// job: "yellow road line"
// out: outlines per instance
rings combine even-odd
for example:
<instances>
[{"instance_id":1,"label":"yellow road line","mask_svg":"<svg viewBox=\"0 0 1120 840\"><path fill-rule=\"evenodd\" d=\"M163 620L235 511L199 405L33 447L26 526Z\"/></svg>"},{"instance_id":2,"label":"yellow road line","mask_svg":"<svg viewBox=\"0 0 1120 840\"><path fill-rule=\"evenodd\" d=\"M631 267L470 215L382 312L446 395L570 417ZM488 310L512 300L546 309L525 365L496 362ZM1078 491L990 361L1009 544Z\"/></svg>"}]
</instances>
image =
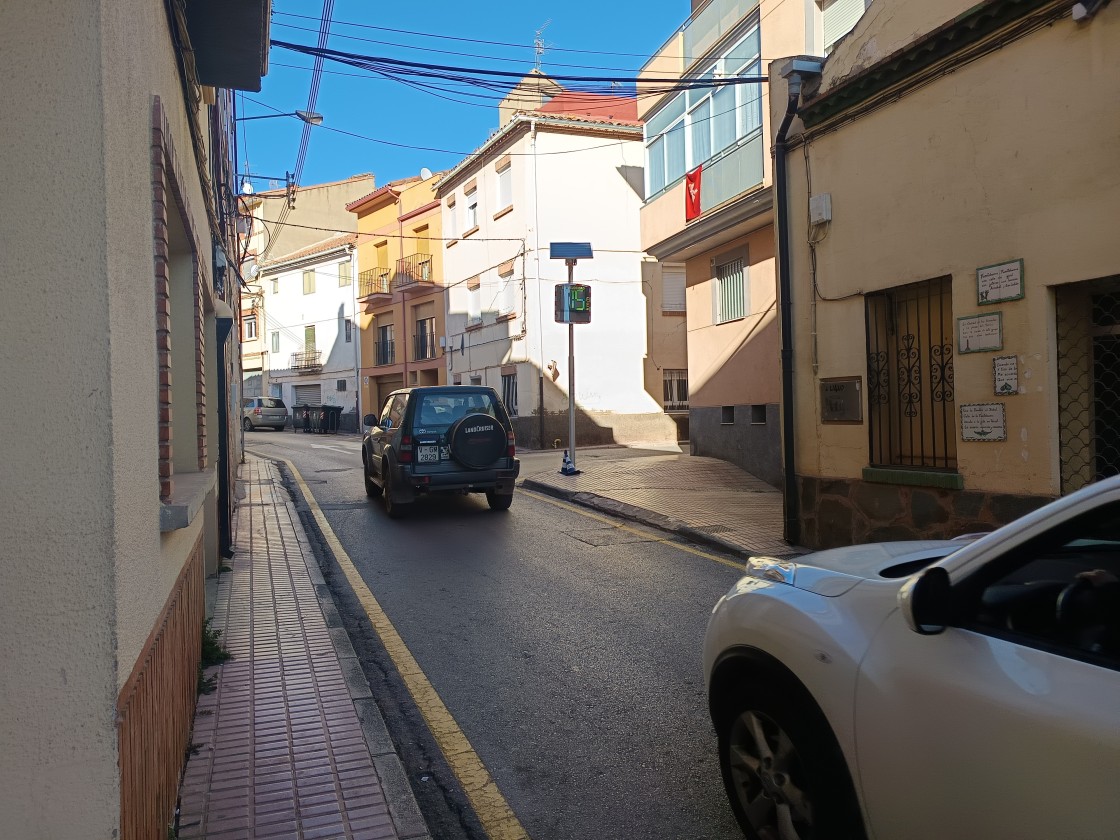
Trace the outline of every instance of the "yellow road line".
<instances>
[{"instance_id":1,"label":"yellow road line","mask_svg":"<svg viewBox=\"0 0 1120 840\"><path fill-rule=\"evenodd\" d=\"M644 537L649 539L650 533L619 522L614 518L589 511L587 508L563 501L539 492L519 487L517 492L526 494L537 500L546 502L624 531ZM661 543L691 554L708 559L742 572L744 567L743 562L735 562L719 556L667 538L656 538L648 541Z\"/></svg>"},{"instance_id":2,"label":"yellow road line","mask_svg":"<svg viewBox=\"0 0 1120 840\"><path fill-rule=\"evenodd\" d=\"M528 835L505 800L483 763L408 649L403 640L357 570L332 529L296 467L286 459L271 455L266 457L283 462L292 473L324 537L425 720L445 758L463 788L487 835L493 840L527 840Z\"/></svg>"}]
</instances>

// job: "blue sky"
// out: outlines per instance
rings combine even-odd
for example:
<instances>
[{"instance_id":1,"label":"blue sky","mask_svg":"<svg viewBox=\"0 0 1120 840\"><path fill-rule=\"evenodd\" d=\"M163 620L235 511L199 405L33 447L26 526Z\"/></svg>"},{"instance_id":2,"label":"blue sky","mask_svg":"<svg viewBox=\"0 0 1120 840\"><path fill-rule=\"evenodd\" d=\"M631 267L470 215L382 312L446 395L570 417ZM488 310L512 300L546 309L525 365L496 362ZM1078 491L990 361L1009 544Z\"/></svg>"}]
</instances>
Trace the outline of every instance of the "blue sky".
<instances>
[{"instance_id":1,"label":"blue sky","mask_svg":"<svg viewBox=\"0 0 1120 840\"><path fill-rule=\"evenodd\" d=\"M533 68L535 31L549 22L542 35L547 46L541 65L544 72L633 77L638 66L665 42L691 11L688 0L637 2L577 0L541 5L503 0L478 3L440 1L382 3L335 0L329 49L428 63L524 72ZM483 142L498 124L496 96L470 101L470 91L452 93L455 102L331 61L325 62L314 110L324 115L324 125L312 129L301 181L304 185L340 179L361 172L374 172L378 185L419 173L420 168L447 169ZM238 171L276 178L295 170L303 124L294 118L277 118L240 123ZM240 117L306 109L311 88L313 58L273 46L262 91L237 96ZM315 46L323 3L310 0L274 0L271 39ZM517 47L390 32L372 26L455 38L525 45ZM376 143L340 132L389 141L400 146ZM257 180L256 189L268 188L268 180ZM419 146L448 151L440 152L410 148ZM564 51L598 51L605 54Z\"/></svg>"}]
</instances>

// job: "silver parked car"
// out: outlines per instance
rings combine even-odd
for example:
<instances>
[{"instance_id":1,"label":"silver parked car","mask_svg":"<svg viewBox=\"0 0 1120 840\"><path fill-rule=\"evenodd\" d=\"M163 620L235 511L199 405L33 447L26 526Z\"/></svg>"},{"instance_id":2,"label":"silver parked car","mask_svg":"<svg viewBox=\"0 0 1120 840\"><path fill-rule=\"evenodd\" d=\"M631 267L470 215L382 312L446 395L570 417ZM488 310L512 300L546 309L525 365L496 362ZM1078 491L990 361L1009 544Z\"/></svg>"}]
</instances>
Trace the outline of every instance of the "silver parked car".
<instances>
[{"instance_id":1,"label":"silver parked car","mask_svg":"<svg viewBox=\"0 0 1120 840\"><path fill-rule=\"evenodd\" d=\"M280 430L286 426L288 419L288 410L283 401L277 398L257 397L243 399L243 413L242 426L245 431L250 431L264 427Z\"/></svg>"}]
</instances>

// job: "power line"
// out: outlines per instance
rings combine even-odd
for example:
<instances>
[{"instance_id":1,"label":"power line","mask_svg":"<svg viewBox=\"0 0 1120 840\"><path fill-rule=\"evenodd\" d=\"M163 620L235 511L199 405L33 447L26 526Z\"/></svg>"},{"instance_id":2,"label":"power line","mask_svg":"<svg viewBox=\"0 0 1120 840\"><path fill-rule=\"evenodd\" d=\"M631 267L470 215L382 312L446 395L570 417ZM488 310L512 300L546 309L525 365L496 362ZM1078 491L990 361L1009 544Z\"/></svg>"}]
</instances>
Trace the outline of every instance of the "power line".
<instances>
[{"instance_id":1,"label":"power line","mask_svg":"<svg viewBox=\"0 0 1120 840\"><path fill-rule=\"evenodd\" d=\"M477 77L489 77L522 80L526 73L408 61L296 44L272 39L271 45L283 49L302 54L329 59L353 66L389 75L393 73L450 80L481 82ZM586 83L609 83L614 82L670 85L669 90L705 89L733 85L768 82L768 76L743 76L703 79L687 77L637 79L633 77L605 76L590 76L567 74L548 74L550 80Z\"/></svg>"}]
</instances>

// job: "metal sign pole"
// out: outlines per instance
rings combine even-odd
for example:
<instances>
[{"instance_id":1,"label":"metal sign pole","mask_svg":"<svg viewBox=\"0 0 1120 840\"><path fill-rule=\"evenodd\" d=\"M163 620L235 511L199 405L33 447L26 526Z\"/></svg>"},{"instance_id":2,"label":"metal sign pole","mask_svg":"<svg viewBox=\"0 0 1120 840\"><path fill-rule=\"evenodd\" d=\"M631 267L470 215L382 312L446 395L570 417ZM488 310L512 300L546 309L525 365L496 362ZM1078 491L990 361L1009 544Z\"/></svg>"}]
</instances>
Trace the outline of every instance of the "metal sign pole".
<instances>
[{"instance_id":1,"label":"metal sign pole","mask_svg":"<svg viewBox=\"0 0 1120 840\"><path fill-rule=\"evenodd\" d=\"M569 322L568 327L569 349L568 369L569 373L569 456L574 469L576 463L575 412L575 367L574 344L574 324ZM576 259L567 259L566 263L568 268L568 283L573 284L574 268L576 264Z\"/></svg>"}]
</instances>

